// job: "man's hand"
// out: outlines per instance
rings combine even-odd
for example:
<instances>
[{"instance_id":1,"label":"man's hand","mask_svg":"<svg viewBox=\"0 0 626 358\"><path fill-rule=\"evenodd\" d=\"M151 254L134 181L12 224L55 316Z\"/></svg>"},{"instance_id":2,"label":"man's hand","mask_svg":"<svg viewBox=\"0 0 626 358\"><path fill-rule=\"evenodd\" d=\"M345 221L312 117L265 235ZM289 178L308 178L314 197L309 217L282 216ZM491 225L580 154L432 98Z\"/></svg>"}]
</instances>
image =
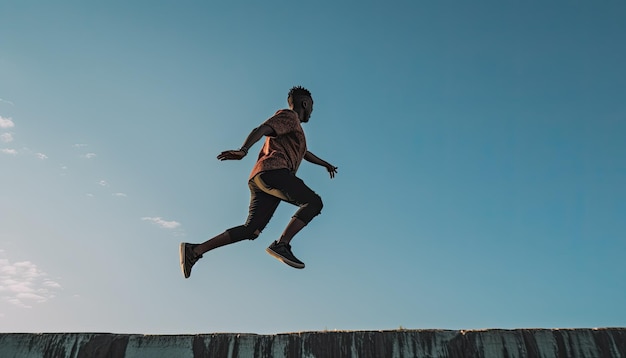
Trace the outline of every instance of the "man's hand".
<instances>
[{"instance_id":1,"label":"man's hand","mask_svg":"<svg viewBox=\"0 0 626 358\"><path fill-rule=\"evenodd\" d=\"M322 166L326 168L330 175L330 179L334 178L334 177L337 172L338 167L336 167L329 163L324 160L321 159L309 151L307 150L304 156L304 160L305 160L314 164Z\"/></svg>"},{"instance_id":2,"label":"man's hand","mask_svg":"<svg viewBox=\"0 0 626 358\"><path fill-rule=\"evenodd\" d=\"M333 177L334 179L335 174L337 174L337 171L338 167L336 167L328 163L327 162L325 166L330 175L331 180Z\"/></svg>"},{"instance_id":3,"label":"man's hand","mask_svg":"<svg viewBox=\"0 0 626 358\"><path fill-rule=\"evenodd\" d=\"M220 153L217 157L217 159L221 161L228 160L240 160L245 157L247 153L245 151L241 150L228 150Z\"/></svg>"}]
</instances>

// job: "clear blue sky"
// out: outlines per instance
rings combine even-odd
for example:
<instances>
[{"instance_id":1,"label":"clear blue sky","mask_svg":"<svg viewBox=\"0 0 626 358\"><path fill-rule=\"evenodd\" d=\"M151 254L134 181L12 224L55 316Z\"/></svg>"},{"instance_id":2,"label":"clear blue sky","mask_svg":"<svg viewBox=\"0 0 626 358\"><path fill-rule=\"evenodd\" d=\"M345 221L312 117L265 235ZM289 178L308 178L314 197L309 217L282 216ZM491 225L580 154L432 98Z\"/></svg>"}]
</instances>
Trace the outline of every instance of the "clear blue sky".
<instances>
[{"instance_id":1,"label":"clear blue sky","mask_svg":"<svg viewBox=\"0 0 626 358\"><path fill-rule=\"evenodd\" d=\"M622 1L411 1L332 1L301 3L285 1L110 1L102 3L75 1L0 1L0 332L92 331L125 333L288 332L310 330L370 330L404 328L478 329L487 328L626 326L626 65L626 4ZM246 183L255 155L238 162L218 162L219 151L238 148L250 131L286 104L287 91L295 84L311 89L317 108L305 127L310 150L340 168L333 181L323 168L304 163L299 174L325 201L324 211L293 242L294 253L308 265L305 270L295 270L266 255L265 248L278 237L296 208L283 203L261 237L212 251L195 266L190 280L183 279L178 262L179 241L200 242L246 220L249 194Z\"/></svg>"}]
</instances>

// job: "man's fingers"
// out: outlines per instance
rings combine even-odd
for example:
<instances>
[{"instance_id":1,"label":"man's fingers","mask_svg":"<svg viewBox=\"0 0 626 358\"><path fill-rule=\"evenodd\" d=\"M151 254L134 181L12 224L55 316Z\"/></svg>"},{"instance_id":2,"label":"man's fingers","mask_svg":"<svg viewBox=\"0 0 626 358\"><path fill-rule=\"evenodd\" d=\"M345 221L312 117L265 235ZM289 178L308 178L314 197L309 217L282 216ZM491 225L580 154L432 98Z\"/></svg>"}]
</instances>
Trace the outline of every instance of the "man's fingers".
<instances>
[{"instance_id":1,"label":"man's fingers","mask_svg":"<svg viewBox=\"0 0 626 358\"><path fill-rule=\"evenodd\" d=\"M242 159L245 155L245 153L239 150L228 150L230 151L225 151L221 153L217 156L217 159L221 160L225 160Z\"/></svg>"},{"instance_id":2,"label":"man's fingers","mask_svg":"<svg viewBox=\"0 0 626 358\"><path fill-rule=\"evenodd\" d=\"M217 159L222 160L232 159L232 155L231 151L225 151L221 153L217 156Z\"/></svg>"},{"instance_id":3,"label":"man's fingers","mask_svg":"<svg viewBox=\"0 0 626 358\"><path fill-rule=\"evenodd\" d=\"M329 173L331 178L334 178L338 168L331 165L330 167L327 167L327 169Z\"/></svg>"}]
</instances>

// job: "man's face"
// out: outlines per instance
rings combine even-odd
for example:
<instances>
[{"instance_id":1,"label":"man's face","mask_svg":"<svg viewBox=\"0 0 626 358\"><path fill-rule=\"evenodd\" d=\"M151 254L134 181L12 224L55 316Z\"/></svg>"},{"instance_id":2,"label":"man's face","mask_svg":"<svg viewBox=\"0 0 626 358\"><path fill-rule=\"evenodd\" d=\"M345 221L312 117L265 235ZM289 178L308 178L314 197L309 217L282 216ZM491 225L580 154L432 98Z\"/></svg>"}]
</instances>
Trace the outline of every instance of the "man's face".
<instances>
[{"instance_id":1,"label":"man's face","mask_svg":"<svg viewBox=\"0 0 626 358\"><path fill-rule=\"evenodd\" d=\"M305 123L308 122L311 116L313 109L313 103L312 99L308 100L307 101L308 106L304 108L304 117L301 121Z\"/></svg>"},{"instance_id":2,"label":"man's face","mask_svg":"<svg viewBox=\"0 0 626 358\"><path fill-rule=\"evenodd\" d=\"M308 122L311 116L313 109L313 101L311 97L303 97L293 98L289 97L288 102L291 109L299 113L301 123L302 122Z\"/></svg>"}]
</instances>

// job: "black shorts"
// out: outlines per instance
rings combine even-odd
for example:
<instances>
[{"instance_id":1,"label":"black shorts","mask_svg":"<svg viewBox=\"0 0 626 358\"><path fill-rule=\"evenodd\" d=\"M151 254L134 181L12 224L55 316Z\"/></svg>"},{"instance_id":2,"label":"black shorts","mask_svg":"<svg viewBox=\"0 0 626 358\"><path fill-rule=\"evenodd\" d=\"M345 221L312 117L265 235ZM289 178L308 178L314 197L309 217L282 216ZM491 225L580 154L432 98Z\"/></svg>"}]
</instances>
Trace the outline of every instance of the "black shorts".
<instances>
[{"instance_id":1,"label":"black shorts","mask_svg":"<svg viewBox=\"0 0 626 358\"><path fill-rule=\"evenodd\" d=\"M245 225L260 232L267 224L281 201L285 201L301 208L293 216L308 224L314 217L320 213L323 205L320 196L313 191L298 177L287 169L280 169L261 172L248 181L251 195L248 218Z\"/></svg>"}]
</instances>

